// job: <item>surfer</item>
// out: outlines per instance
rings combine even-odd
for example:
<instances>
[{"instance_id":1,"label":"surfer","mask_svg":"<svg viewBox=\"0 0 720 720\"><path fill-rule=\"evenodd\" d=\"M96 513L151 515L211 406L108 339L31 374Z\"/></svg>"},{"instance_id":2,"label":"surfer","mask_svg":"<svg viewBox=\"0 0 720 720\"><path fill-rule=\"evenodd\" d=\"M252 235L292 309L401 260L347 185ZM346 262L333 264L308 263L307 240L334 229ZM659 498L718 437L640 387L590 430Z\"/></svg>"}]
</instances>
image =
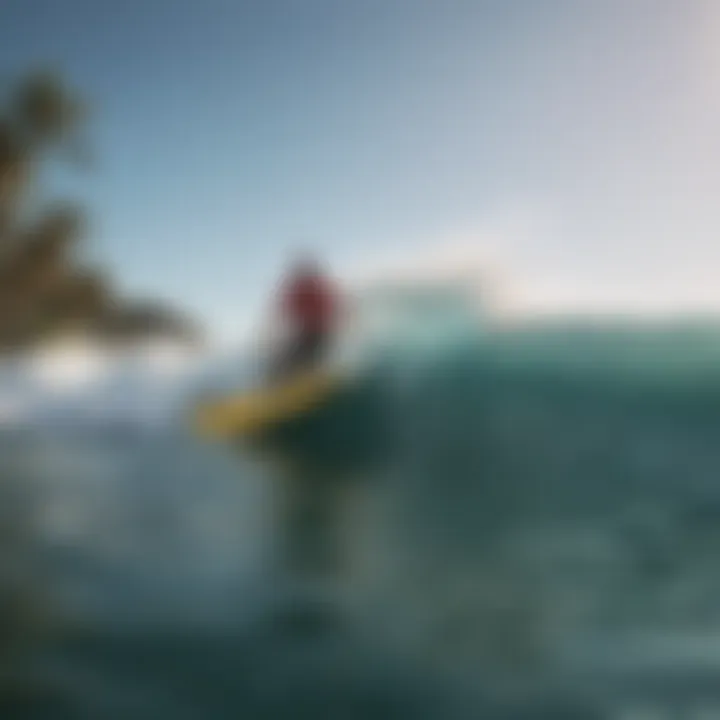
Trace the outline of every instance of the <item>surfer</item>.
<instances>
[{"instance_id":1,"label":"surfer","mask_svg":"<svg viewBox=\"0 0 720 720\"><path fill-rule=\"evenodd\" d=\"M296 261L280 290L279 307L280 320L288 332L288 341L281 349L274 363L273 378L283 378L290 374L315 367L324 361L329 351L337 329L340 303L340 294L334 283L321 269L318 263L307 255L302 255Z\"/></svg>"}]
</instances>

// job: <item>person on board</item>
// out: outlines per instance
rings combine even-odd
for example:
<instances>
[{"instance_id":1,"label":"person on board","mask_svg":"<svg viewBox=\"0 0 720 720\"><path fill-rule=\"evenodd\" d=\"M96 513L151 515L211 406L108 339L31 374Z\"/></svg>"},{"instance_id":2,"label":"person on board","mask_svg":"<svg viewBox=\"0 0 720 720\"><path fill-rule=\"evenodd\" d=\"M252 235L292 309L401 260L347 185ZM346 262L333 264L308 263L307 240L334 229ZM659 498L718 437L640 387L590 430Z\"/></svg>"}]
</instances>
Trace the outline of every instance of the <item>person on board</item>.
<instances>
[{"instance_id":1,"label":"person on board","mask_svg":"<svg viewBox=\"0 0 720 720\"><path fill-rule=\"evenodd\" d=\"M322 270L317 262L309 255L300 255L280 289L279 307L280 319L289 332L289 341L281 351L275 366L274 377L284 377L293 373L314 368L325 360L338 328L341 301L339 291L334 282Z\"/></svg>"}]
</instances>

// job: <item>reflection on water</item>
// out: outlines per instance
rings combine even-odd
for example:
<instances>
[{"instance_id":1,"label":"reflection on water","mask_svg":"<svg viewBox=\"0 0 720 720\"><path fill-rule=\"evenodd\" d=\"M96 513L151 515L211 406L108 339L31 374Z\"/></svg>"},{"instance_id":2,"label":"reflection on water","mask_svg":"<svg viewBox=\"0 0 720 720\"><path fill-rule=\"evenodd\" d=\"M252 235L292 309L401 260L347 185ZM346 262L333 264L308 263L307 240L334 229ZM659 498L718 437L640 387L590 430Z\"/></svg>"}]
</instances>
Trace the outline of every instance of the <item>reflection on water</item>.
<instances>
[{"instance_id":1,"label":"reflection on water","mask_svg":"<svg viewBox=\"0 0 720 720\"><path fill-rule=\"evenodd\" d=\"M394 390L398 453L374 488L362 574L352 586L358 614L354 623L335 625L329 615L278 625L268 609L277 595L267 570L273 537L269 519L269 484L262 470L250 462L176 434L38 433L2 439L6 466L41 498L38 526L45 577L76 630L50 654L54 671L94 717L279 717L352 717L544 717L630 717L644 709L688 708L694 702L710 710L720 687L720 657L715 640L720 630L720 529L718 375L695 355L684 371L676 354L663 370L658 342L646 341L655 371L643 376L642 342L629 351L618 340L594 341L605 359L595 367L586 340L556 339L553 352L541 340L507 336L490 345L450 349Z\"/></svg>"}]
</instances>

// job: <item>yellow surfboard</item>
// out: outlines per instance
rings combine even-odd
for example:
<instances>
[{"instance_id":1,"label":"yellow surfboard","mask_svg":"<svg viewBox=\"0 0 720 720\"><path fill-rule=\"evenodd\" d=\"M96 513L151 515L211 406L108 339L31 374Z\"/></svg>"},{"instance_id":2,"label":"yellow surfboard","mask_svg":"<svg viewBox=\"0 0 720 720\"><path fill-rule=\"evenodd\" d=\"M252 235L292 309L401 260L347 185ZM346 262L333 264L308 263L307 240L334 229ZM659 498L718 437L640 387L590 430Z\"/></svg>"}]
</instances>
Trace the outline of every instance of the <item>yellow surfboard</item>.
<instances>
[{"instance_id":1,"label":"yellow surfboard","mask_svg":"<svg viewBox=\"0 0 720 720\"><path fill-rule=\"evenodd\" d=\"M301 375L284 383L200 403L195 412L195 425L197 432L203 436L217 439L236 438L258 434L278 423L296 417L320 404L330 396L341 384L341 379L338 375L325 372L315 372Z\"/></svg>"}]
</instances>

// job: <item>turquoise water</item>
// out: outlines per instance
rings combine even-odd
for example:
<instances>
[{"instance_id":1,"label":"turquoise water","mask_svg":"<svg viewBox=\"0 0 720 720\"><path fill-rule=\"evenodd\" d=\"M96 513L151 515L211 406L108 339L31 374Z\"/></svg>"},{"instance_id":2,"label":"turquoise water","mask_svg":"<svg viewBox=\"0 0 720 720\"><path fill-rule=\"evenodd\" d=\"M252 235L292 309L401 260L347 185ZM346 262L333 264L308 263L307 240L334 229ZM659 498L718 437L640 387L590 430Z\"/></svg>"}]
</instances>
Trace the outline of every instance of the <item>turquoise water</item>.
<instances>
[{"instance_id":1,"label":"turquoise water","mask_svg":"<svg viewBox=\"0 0 720 720\"><path fill-rule=\"evenodd\" d=\"M102 707L106 717L326 717L322 707L334 707L334 717L452 717L527 717L620 717L638 702L660 710L674 703L711 703L720 685L720 442L720 333L711 327L685 327L664 330L539 328L469 335L464 331L413 347L387 345L371 373L390 421L381 439L392 446L372 472L366 512L358 537L362 550L353 594L360 610L356 626L306 641L295 631L271 629L258 618L274 595L266 575L273 540L268 479L254 460L173 432L142 436L57 433L5 439L5 453L39 498L39 541L48 583L85 637L55 651L55 661L87 681L71 680L75 704ZM362 456L376 448L365 434Z\"/></svg>"}]
</instances>

